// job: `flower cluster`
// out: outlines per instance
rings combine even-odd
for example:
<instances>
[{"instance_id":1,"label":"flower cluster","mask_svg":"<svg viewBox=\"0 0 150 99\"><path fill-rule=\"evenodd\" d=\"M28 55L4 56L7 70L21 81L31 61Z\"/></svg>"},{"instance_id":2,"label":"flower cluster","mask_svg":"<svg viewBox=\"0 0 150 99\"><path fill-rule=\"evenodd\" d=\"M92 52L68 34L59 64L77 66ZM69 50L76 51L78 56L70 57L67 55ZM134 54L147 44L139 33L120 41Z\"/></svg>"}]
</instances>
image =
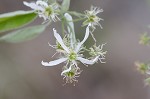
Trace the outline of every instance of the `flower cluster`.
<instances>
[{"instance_id":1,"label":"flower cluster","mask_svg":"<svg viewBox=\"0 0 150 99\"><path fill-rule=\"evenodd\" d=\"M150 76L149 78L150 74L150 64L148 64L140 62L135 62L135 64L137 67L138 71L140 71L143 75L144 73L146 77L145 82L146 84L150 84Z\"/></svg>"},{"instance_id":2,"label":"flower cluster","mask_svg":"<svg viewBox=\"0 0 150 99\"><path fill-rule=\"evenodd\" d=\"M103 10L103 9L98 8L93 6L92 5L90 10L86 10L85 13L86 20L83 22L84 27L85 26L89 24L91 24L92 29L96 29L95 25L96 26L97 25L101 27L99 28L102 28L101 24L99 22L100 20L104 20L103 19L98 17L97 14L104 11Z\"/></svg>"},{"instance_id":3,"label":"flower cluster","mask_svg":"<svg viewBox=\"0 0 150 99\"><path fill-rule=\"evenodd\" d=\"M145 33L141 35L139 43L145 45L149 45L150 43L150 38L147 33Z\"/></svg>"},{"instance_id":4,"label":"flower cluster","mask_svg":"<svg viewBox=\"0 0 150 99\"><path fill-rule=\"evenodd\" d=\"M34 11L35 9L35 12L40 16L38 17L42 17L44 20L45 21L52 21L57 22L55 21L60 20L58 17L60 10L60 8L58 4L57 3L53 3L49 5L47 2L40 0L35 1L37 2L33 2L29 3L25 1L23 2L24 4L25 5L33 9Z\"/></svg>"},{"instance_id":5,"label":"flower cluster","mask_svg":"<svg viewBox=\"0 0 150 99\"><path fill-rule=\"evenodd\" d=\"M105 63L105 59L106 51L103 50L103 47L105 44L100 45L96 46L96 40L92 34L96 28L97 25L101 27L99 28L102 28L101 24L99 22L100 20L104 20L97 16L98 13L103 12L103 10L92 6L90 10L86 10L84 14L83 14L76 12L75 13L70 11L62 12L62 9L60 8L63 8L59 3L55 2L48 4L48 2L40 0L35 1L37 2L33 2L27 3L29 2L24 2L25 5L33 9L38 15L40 17L44 18L44 22L51 21L57 22L55 21L59 19L62 24L62 35L65 37L61 37L59 33L57 32L55 28L53 28L54 38L55 36L56 41L56 45L51 45L49 42L49 46L50 46L55 49L56 49L56 53L53 56L58 53L61 56L57 59L49 62L42 61L41 64L44 66L54 66L62 63L66 63L65 64L63 67L61 74L61 76L64 76L64 78L66 81L66 83L74 83L78 81L77 78L78 77L79 77L82 70L80 70L79 63L81 63L87 66L90 65L92 65L98 62L99 60L101 63ZM84 37L81 41L78 39L76 39L74 27L74 24L75 20L73 20L72 15L74 15L77 17L79 17L79 19L75 19L80 21L83 20L82 26L85 26L86 28L85 32ZM87 40L89 38L90 34L91 34L95 42L94 41L95 44L91 47L88 50L84 44ZM89 57L87 59L85 52L87 52L89 53ZM63 34L66 33L65 35Z\"/></svg>"},{"instance_id":6,"label":"flower cluster","mask_svg":"<svg viewBox=\"0 0 150 99\"><path fill-rule=\"evenodd\" d=\"M145 83L146 85L150 85L150 64L148 63L139 62L135 62L136 67L137 65L137 70L139 71L146 76ZM143 33L140 38L139 44L145 45L148 46L150 45L150 36L146 33L148 32L144 33Z\"/></svg>"},{"instance_id":7,"label":"flower cluster","mask_svg":"<svg viewBox=\"0 0 150 99\"><path fill-rule=\"evenodd\" d=\"M79 77L81 72L83 71L79 70L81 69L73 66L75 65L71 65L69 68L65 66L64 65L63 72L60 74L65 77L62 79L66 79L66 83L71 83L78 82L77 77ZM75 84L74 83L74 85L75 85Z\"/></svg>"}]
</instances>

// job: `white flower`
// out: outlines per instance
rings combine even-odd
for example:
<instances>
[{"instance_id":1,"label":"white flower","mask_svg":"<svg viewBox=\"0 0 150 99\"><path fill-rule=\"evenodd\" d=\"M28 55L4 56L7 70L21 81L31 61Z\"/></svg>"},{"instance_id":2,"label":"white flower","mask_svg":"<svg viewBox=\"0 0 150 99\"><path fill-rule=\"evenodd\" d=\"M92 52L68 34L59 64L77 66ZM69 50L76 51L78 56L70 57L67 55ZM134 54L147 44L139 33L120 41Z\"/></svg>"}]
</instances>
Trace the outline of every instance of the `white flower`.
<instances>
[{"instance_id":1,"label":"white flower","mask_svg":"<svg viewBox=\"0 0 150 99\"><path fill-rule=\"evenodd\" d=\"M99 22L100 20L104 20L103 19L98 17L97 14L104 11L102 10L104 9L102 9L95 7L91 6L90 10L86 10L85 13L86 20L83 22L83 26L85 26L91 24L92 29L94 30L96 25L100 26L102 28L101 24Z\"/></svg>"},{"instance_id":2,"label":"white flower","mask_svg":"<svg viewBox=\"0 0 150 99\"><path fill-rule=\"evenodd\" d=\"M65 65L61 74L61 75L65 77L63 79L67 80L66 81L66 83L73 83L78 82L78 80L76 78L80 76L80 73L83 71L79 70L81 69L76 67L72 64L68 69ZM75 85L76 84L74 84L74 85Z\"/></svg>"},{"instance_id":3,"label":"white flower","mask_svg":"<svg viewBox=\"0 0 150 99\"><path fill-rule=\"evenodd\" d=\"M64 43L61 37L54 28L53 30L54 32L54 36L58 42L64 50L63 57L60 58L56 60L48 62L43 62L42 60L41 64L45 66L54 66L64 62L67 62L67 64L70 63L78 67L77 65L77 61L79 61L84 64L89 65L91 65L95 63L95 61L94 61L95 59L89 60L84 58L82 54L80 54L81 49L82 51L82 46L85 41L86 41L89 36L89 26L87 26L85 36L83 40L81 42L77 43L75 48L73 50L72 47L67 47Z\"/></svg>"},{"instance_id":4,"label":"white flower","mask_svg":"<svg viewBox=\"0 0 150 99\"><path fill-rule=\"evenodd\" d=\"M25 1L23 2L24 4L25 5L36 11L37 14L38 12L39 17L45 18L44 19L45 21L49 21L53 20L54 22L58 20L57 19L59 20L58 16L59 14L58 15L59 7L57 3L54 3L50 5L49 6L47 2L40 0L35 1L37 2L33 2L29 3Z\"/></svg>"},{"instance_id":5,"label":"white flower","mask_svg":"<svg viewBox=\"0 0 150 99\"><path fill-rule=\"evenodd\" d=\"M103 51L103 46L106 44L104 44L97 46L95 45L97 44L93 45L94 46L90 48L90 52L89 53L92 57L93 59L93 56L95 60L93 61L97 62L98 60L102 63L107 63L105 62L101 61L105 59L105 55L107 52L108 51ZM96 57L96 58L95 59L95 57Z\"/></svg>"}]
</instances>

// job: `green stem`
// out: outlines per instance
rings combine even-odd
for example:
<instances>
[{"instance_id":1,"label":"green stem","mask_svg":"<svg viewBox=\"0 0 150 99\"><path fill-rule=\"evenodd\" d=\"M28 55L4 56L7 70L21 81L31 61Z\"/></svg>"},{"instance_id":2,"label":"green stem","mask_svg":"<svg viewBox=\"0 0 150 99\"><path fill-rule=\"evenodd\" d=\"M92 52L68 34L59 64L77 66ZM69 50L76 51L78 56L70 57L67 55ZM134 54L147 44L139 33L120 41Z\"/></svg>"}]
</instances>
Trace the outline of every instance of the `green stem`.
<instances>
[{"instance_id":1,"label":"green stem","mask_svg":"<svg viewBox=\"0 0 150 99\"><path fill-rule=\"evenodd\" d=\"M76 22L84 20L86 18L78 18L80 19L76 19L72 21L67 21L70 22Z\"/></svg>"},{"instance_id":2,"label":"green stem","mask_svg":"<svg viewBox=\"0 0 150 99\"><path fill-rule=\"evenodd\" d=\"M61 23L62 29L62 36L64 37L65 36L64 29L64 21L63 19Z\"/></svg>"},{"instance_id":3,"label":"green stem","mask_svg":"<svg viewBox=\"0 0 150 99\"><path fill-rule=\"evenodd\" d=\"M64 22L65 24L65 19L62 13L60 13L61 17L61 22L62 34L63 38L65 35L64 30L65 32L65 28L64 24L65 26Z\"/></svg>"},{"instance_id":4,"label":"green stem","mask_svg":"<svg viewBox=\"0 0 150 99\"><path fill-rule=\"evenodd\" d=\"M78 16L86 16L83 14L78 12L72 11L68 11L66 12L72 15L76 15L76 17L78 13Z\"/></svg>"}]
</instances>

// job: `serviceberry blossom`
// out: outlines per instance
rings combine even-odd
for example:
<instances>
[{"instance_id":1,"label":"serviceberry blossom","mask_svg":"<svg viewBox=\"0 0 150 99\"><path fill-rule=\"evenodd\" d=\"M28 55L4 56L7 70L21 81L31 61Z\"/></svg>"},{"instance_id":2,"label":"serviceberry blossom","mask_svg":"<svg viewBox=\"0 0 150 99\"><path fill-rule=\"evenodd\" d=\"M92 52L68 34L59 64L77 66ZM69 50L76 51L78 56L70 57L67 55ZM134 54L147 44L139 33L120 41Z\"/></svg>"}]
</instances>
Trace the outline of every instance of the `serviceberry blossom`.
<instances>
[{"instance_id":1,"label":"serviceberry blossom","mask_svg":"<svg viewBox=\"0 0 150 99\"><path fill-rule=\"evenodd\" d=\"M100 25L99 21L102 20L104 19L98 17L97 14L104 11L103 10L103 9L98 8L93 6L91 6L90 10L86 10L85 12L85 16L86 20L83 22L83 26L85 26L91 24L91 27L93 30L97 28L95 26L97 25L101 27L99 28L102 28L101 23Z\"/></svg>"},{"instance_id":2,"label":"serviceberry blossom","mask_svg":"<svg viewBox=\"0 0 150 99\"><path fill-rule=\"evenodd\" d=\"M90 65L94 64L96 59L89 60L85 58L84 58L82 54L80 54L81 49L82 51L82 46L89 36L89 25L86 29L85 37L84 38L81 42L77 43L75 48L73 50L71 46L69 47L68 47L64 44L63 40L60 35L59 35L55 29L53 29L54 35L54 36L59 44L60 44L64 51L62 54L64 55L60 58L56 60L48 62L42 62L44 61L40 62L43 64L41 65L48 66L54 66L64 62L67 62L67 64L71 63L76 66L78 67L77 62L78 61L79 61L84 64L86 65ZM71 45L73 45L72 43Z\"/></svg>"},{"instance_id":3,"label":"serviceberry blossom","mask_svg":"<svg viewBox=\"0 0 150 99\"><path fill-rule=\"evenodd\" d=\"M137 65L137 70L141 72L143 75L144 73L146 77L144 81L145 83L145 85L150 85L150 64L139 62L135 62L136 67Z\"/></svg>"},{"instance_id":4,"label":"serviceberry blossom","mask_svg":"<svg viewBox=\"0 0 150 99\"><path fill-rule=\"evenodd\" d=\"M91 24L87 24L89 25L86 27L85 35L81 41L76 39L75 34L74 26L72 16L70 14L66 13L65 12L64 17L67 23L67 30L68 30L66 35L65 35L63 39L57 32L53 27L54 36L56 39L56 45L52 45L50 44L48 45L56 49L56 53L53 56L58 53L59 53L60 57L57 59L49 62L45 62L43 61L40 63L44 66L54 66L58 65L62 63L65 63L65 66L63 66L63 71L61 72L61 76L64 76L64 78L66 81L66 83L73 83L79 81L76 78L80 76L81 71L78 65L80 62L87 66L90 65L92 65L100 60L101 63L106 63L101 60L104 60L105 58L106 51L103 51L103 46L106 44L99 45L98 47L95 45L89 49L86 49L85 45L84 47L84 44L89 37L90 33L90 30ZM89 51L89 53L90 57L88 58L85 57L84 53L85 51Z\"/></svg>"},{"instance_id":5,"label":"serviceberry blossom","mask_svg":"<svg viewBox=\"0 0 150 99\"><path fill-rule=\"evenodd\" d=\"M108 51L103 51L103 46L106 44L104 44L97 46L95 45L97 44L93 45L94 46L90 48L89 53L91 56L95 58L96 56L97 58L96 63L98 60L102 63L107 63L101 60L105 60L105 55L107 52Z\"/></svg>"},{"instance_id":6,"label":"serviceberry blossom","mask_svg":"<svg viewBox=\"0 0 150 99\"><path fill-rule=\"evenodd\" d=\"M75 82L78 82L77 77L79 77L81 72L83 71L79 70L81 69L76 67L77 66L71 65L69 68L65 66L64 65L63 72L60 74L65 77L62 78L66 80L66 83L74 83L75 86Z\"/></svg>"},{"instance_id":7,"label":"serviceberry blossom","mask_svg":"<svg viewBox=\"0 0 150 99\"><path fill-rule=\"evenodd\" d=\"M52 21L57 22L55 21L60 20L58 17L60 9L59 5L56 3L52 3L50 6L47 2L40 0L35 1L37 2L31 2L29 3L25 1L23 2L24 4L25 5L29 7L34 10L35 10L35 11L39 16L40 17L44 18L44 20L45 22L50 21Z\"/></svg>"},{"instance_id":8,"label":"serviceberry blossom","mask_svg":"<svg viewBox=\"0 0 150 99\"><path fill-rule=\"evenodd\" d=\"M143 74L145 74L150 75L150 64L148 64L140 62L135 62L136 67L137 65L137 70L139 71Z\"/></svg>"},{"instance_id":9,"label":"serviceberry blossom","mask_svg":"<svg viewBox=\"0 0 150 99\"><path fill-rule=\"evenodd\" d=\"M139 43L145 45L150 45L150 36L146 33L145 33L141 35Z\"/></svg>"},{"instance_id":10,"label":"serviceberry blossom","mask_svg":"<svg viewBox=\"0 0 150 99\"><path fill-rule=\"evenodd\" d=\"M99 62L100 60L100 63L107 63L105 62L104 62L107 51L104 51L103 46L106 44L104 44L97 46L96 43L96 39L94 37L93 33L96 28L96 26L99 26L99 28L102 28L100 21L104 19L98 17L99 12L100 14L104 10L97 7L91 6L90 10L86 10L82 13L74 11L70 11L70 5L72 0L36 0L29 2L26 0L22 3L30 9L32 10L28 11L17 11L0 15L2 19L4 18L10 17L10 18L14 23L16 19L16 17L21 15L24 16L31 16L31 18L27 20L24 20L24 17L18 20L23 21L22 24L19 24L13 27L7 28L3 28L0 30L5 31L14 29L18 30L11 34L15 34L9 36L5 35L0 38L0 41L12 42L12 43L16 42L20 42L28 40L34 38L34 36L39 34L49 27L50 23L58 21L61 23L58 25L61 30L61 34L57 32L55 28L52 29L53 33L56 40L56 44L52 46L49 42L48 45L55 49L56 51L52 57L56 55L58 55L58 59L52 60L51 59L47 62L41 60L41 64L44 66L48 66L50 67L62 64L63 63L61 74L66 81L66 85L68 83L73 83L78 82L77 78L79 77L82 71L79 65L80 63L86 66L92 65ZM74 24L74 22L79 22L79 24L82 20L81 26L85 28L85 32L83 32L83 38L79 39L76 38L76 34ZM29 27L23 27L23 29L20 29L21 26L28 23L33 21L37 16L43 19L43 24L39 24ZM89 42L91 43L96 45L91 45L93 46L89 48L85 45L85 42L89 39L90 35L91 35L95 42ZM145 34L141 39L142 44L149 44L150 40L150 37L149 37ZM22 33L20 37L16 37L16 34ZM147 72L150 76L150 68L148 68ZM12 25L10 21L7 26L8 27ZM9 38L18 38L14 40L9 40ZM19 40L25 36L26 36L23 40ZM30 32L26 35L25 31ZM34 14L36 16L33 16L30 14Z\"/></svg>"}]
</instances>

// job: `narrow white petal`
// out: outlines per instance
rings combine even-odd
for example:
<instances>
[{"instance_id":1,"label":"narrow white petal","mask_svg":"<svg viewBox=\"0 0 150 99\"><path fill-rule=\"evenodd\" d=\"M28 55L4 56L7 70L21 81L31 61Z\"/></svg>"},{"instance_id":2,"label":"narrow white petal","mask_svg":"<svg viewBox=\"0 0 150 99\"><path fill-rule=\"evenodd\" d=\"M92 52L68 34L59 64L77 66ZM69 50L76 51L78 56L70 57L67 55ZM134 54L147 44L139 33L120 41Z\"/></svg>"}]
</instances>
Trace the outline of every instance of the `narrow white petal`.
<instances>
[{"instance_id":1,"label":"narrow white petal","mask_svg":"<svg viewBox=\"0 0 150 99\"><path fill-rule=\"evenodd\" d=\"M70 37L71 43L70 41L71 44L72 49L73 48L73 44L75 44L76 40L74 28L74 25L73 20L71 15L67 13L65 13L64 16L65 16L67 21L68 21L67 30L68 28L68 33L70 33Z\"/></svg>"},{"instance_id":2,"label":"narrow white petal","mask_svg":"<svg viewBox=\"0 0 150 99\"><path fill-rule=\"evenodd\" d=\"M34 3L33 2L29 3L25 1L23 1L23 4L33 9L36 9L37 5Z\"/></svg>"},{"instance_id":3,"label":"narrow white petal","mask_svg":"<svg viewBox=\"0 0 150 99\"><path fill-rule=\"evenodd\" d=\"M93 61L93 62L97 62L100 56L98 56L94 58Z\"/></svg>"},{"instance_id":4,"label":"narrow white petal","mask_svg":"<svg viewBox=\"0 0 150 99\"><path fill-rule=\"evenodd\" d=\"M29 5L31 4L25 1L23 1L23 4L29 7L31 7Z\"/></svg>"},{"instance_id":5,"label":"narrow white petal","mask_svg":"<svg viewBox=\"0 0 150 99\"><path fill-rule=\"evenodd\" d=\"M44 9L40 7L33 2L29 3L25 1L23 1L23 4L31 8L32 9L36 10L40 10L43 11Z\"/></svg>"},{"instance_id":6,"label":"narrow white petal","mask_svg":"<svg viewBox=\"0 0 150 99\"><path fill-rule=\"evenodd\" d=\"M54 66L66 61L68 59L66 58L61 58L53 61L47 62L43 62L42 60L41 64L45 66Z\"/></svg>"},{"instance_id":7,"label":"narrow white petal","mask_svg":"<svg viewBox=\"0 0 150 99\"><path fill-rule=\"evenodd\" d=\"M62 75L65 73L70 71L72 66L71 65L68 69L64 70L61 74Z\"/></svg>"},{"instance_id":8,"label":"narrow white petal","mask_svg":"<svg viewBox=\"0 0 150 99\"><path fill-rule=\"evenodd\" d=\"M86 29L85 37L84 38L77 46L75 51L78 52L79 51L81 46L82 46L89 36L89 26L91 25L88 25Z\"/></svg>"},{"instance_id":9,"label":"narrow white petal","mask_svg":"<svg viewBox=\"0 0 150 99\"><path fill-rule=\"evenodd\" d=\"M39 0L35 3L38 5L45 6L43 7L48 7L48 4L46 2Z\"/></svg>"},{"instance_id":10,"label":"narrow white petal","mask_svg":"<svg viewBox=\"0 0 150 99\"><path fill-rule=\"evenodd\" d=\"M66 45L64 44L62 38L61 37L53 27L54 35L56 39L66 52L69 53L70 52Z\"/></svg>"},{"instance_id":11,"label":"narrow white petal","mask_svg":"<svg viewBox=\"0 0 150 99\"><path fill-rule=\"evenodd\" d=\"M29 3L25 1L23 1L23 4L35 10L37 9L37 5L34 3L33 2Z\"/></svg>"},{"instance_id":12,"label":"narrow white petal","mask_svg":"<svg viewBox=\"0 0 150 99\"><path fill-rule=\"evenodd\" d=\"M77 57L77 60L81 61L84 65L85 64L91 65L95 63L95 61L86 59L81 57Z\"/></svg>"},{"instance_id":13,"label":"narrow white petal","mask_svg":"<svg viewBox=\"0 0 150 99\"><path fill-rule=\"evenodd\" d=\"M67 27L69 34L71 32L75 33L74 29L74 25L73 20L71 15L67 13L65 13L64 16L65 16L67 21L70 21L68 22L69 26ZM70 28L71 28L71 29L70 30Z\"/></svg>"}]
</instances>

